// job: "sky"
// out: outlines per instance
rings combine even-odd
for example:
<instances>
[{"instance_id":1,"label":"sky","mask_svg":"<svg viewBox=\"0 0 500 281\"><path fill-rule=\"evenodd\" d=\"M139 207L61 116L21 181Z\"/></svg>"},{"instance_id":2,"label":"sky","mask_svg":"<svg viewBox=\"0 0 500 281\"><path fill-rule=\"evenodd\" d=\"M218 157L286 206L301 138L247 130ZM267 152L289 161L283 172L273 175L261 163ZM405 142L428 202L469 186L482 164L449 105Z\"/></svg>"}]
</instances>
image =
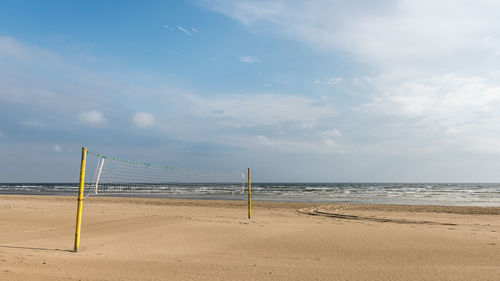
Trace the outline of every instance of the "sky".
<instances>
[{"instance_id":1,"label":"sky","mask_svg":"<svg viewBox=\"0 0 500 281\"><path fill-rule=\"evenodd\" d=\"M240 170L252 167L254 181L321 182L500 182L500 25L498 1L427 0L359 1L294 0L272 1L209 0L201 1L26 1L0 0L0 182L77 182L81 147L86 146L90 151L120 158L195 169Z\"/></svg>"}]
</instances>

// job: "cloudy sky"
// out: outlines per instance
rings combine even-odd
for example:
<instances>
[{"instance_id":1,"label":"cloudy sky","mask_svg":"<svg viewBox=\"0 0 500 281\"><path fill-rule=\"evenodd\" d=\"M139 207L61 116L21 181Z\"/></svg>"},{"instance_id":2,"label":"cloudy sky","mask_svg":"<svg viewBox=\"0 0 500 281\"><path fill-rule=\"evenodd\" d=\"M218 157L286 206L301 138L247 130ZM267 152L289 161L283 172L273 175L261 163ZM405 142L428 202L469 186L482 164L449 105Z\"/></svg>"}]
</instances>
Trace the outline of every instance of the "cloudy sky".
<instances>
[{"instance_id":1,"label":"cloudy sky","mask_svg":"<svg viewBox=\"0 0 500 281\"><path fill-rule=\"evenodd\" d=\"M242 169L252 166L256 181L402 181L407 182L452 181L500 181L500 26L498 1L406 1L268 1L209 0L205 1L0 1L0 182L77 181L80 147L86 146L92 151L117 157L183 167L209 169Z\"/></svg>"}]
</instances>

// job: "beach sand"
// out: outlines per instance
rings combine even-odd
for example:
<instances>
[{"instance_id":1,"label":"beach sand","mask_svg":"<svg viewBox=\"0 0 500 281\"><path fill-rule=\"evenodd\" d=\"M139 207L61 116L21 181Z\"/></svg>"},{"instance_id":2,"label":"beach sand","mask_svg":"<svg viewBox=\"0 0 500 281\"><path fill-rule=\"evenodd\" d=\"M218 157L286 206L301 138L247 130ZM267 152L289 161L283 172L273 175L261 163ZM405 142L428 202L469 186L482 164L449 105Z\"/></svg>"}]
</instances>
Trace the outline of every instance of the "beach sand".
<instances>
[{"instance_id":1,"label":"beach sand","mask_svg":"<svg viewBox=\"0 0 500 281\"><path fill-rule=\"evenodd\" d=\"M0 280L500 280L500 208L372 205L325 205L309 203L254 202L252 219L248 221L245 202L166 199L110 198L86 198L84 204L81 245L78 253L72 253L76 211L76 197L2 195L0 199Z\"/></svg>"}]
</instances>

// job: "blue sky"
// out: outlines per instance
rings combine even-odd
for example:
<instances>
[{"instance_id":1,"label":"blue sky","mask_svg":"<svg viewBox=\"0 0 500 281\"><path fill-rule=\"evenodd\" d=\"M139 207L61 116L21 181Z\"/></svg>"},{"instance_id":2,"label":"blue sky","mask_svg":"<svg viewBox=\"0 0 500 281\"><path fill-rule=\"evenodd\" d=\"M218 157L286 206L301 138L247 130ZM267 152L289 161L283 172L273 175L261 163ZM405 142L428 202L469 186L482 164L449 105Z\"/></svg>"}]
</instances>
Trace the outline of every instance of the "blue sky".
<instances>
[{"instance_id":1,"label":"blue sky","mask_svg":"<svg viewBox=\"0 0 500 281\"><path fill-rule=\"evenodd\" d=\"M495 13L500 7L495 1L349 1L208 1L0 1L0 181L77 181L80 147L85 145L92 151L124 158L183 167L207 169L241 169L252 167L257 181L500 181L500 84L498 67L500 54L499 22Z\"/></svg>"}]
</instances>

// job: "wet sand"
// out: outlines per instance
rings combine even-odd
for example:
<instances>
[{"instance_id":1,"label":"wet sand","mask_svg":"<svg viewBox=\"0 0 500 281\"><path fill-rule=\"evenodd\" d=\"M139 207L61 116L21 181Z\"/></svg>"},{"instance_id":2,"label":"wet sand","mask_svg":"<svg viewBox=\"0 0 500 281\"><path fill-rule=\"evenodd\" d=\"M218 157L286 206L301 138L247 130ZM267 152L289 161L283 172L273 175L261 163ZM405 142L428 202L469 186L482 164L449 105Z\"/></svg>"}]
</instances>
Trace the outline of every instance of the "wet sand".
<instances>
[{"instance_id":1,"label":"wet sand","mask_svg":"<svg viewBox=\"0 0 500 281\"><path fill-rule=\"evenodd\" d=\"M455 207L387 205L326 205L310 203L254 202L252 219L248 221L245 202L170 199L120 198L85 198L84 206L81 245L78 253L72 253L76 211L76 197L0 195L0 280L497 280L500 275L500 207Z\"/></svg>"}]
</instances>

